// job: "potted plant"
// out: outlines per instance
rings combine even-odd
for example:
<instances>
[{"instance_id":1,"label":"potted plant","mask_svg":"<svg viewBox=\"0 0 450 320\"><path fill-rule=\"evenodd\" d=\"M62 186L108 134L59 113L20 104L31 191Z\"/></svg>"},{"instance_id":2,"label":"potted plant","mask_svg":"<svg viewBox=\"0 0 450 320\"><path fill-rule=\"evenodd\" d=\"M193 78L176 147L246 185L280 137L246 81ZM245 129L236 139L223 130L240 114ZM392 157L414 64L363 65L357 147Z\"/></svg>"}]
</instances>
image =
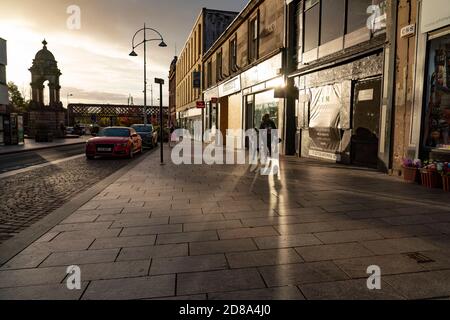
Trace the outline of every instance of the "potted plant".
<instances>
[{"instance_id":1,"label":"potted plant","mask_svg":"<svg viewBox=\"0 0 450 320\"><path fill-rule=\"evenodd\" d=\"M450 163L444 163L441 173L442 175L442 180L443 188L445 192L450 192Z\"/></svg>"},{"instance_id":2,"label":"potted plant","mask_svg":"<svg viewBox=\"0 0 450 320\"><path fill-rule=\"evenodd\" d=\"M425 162L425 166L424 167L420 169L422 184L423 185L429 188L439 188L441 185L442 180L439 173L438 168L438 164L435 162L429 163L431 162Z\"/></svg>"},{"instance_id":3,"label":"potted plant","mask_svg":"<svg viewBox=\"0 0 450 320\"><path fill-rule=\"evenodd\" d=\"M416 160L408 159L403 159L403 166L402 164L403 170L403 176L405 181L410 183L414 183L417 181L418 175L418 171L422 166L421 160L417 159Z\"/></svg>"}]
</instances>

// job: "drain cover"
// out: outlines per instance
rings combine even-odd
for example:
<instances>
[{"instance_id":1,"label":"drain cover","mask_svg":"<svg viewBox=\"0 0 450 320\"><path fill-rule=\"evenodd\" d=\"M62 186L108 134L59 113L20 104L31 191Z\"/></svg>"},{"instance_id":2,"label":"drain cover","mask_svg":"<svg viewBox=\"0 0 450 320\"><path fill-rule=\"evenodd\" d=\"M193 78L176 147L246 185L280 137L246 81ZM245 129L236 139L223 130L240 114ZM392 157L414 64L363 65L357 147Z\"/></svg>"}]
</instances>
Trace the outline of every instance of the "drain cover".
<instances>
[{"instance_id":1,"label":"drain cover","mask_svg":"<svg viewBox=\"0 0 450 320\"><path fill-rule=\"evenodd\" d=\"M417 263L422 264L426 263L430 263L435 262L435 261L428 257L420 253L410 253L406 255L412 259L417 261Z\"/></svg>"}]
</instances>

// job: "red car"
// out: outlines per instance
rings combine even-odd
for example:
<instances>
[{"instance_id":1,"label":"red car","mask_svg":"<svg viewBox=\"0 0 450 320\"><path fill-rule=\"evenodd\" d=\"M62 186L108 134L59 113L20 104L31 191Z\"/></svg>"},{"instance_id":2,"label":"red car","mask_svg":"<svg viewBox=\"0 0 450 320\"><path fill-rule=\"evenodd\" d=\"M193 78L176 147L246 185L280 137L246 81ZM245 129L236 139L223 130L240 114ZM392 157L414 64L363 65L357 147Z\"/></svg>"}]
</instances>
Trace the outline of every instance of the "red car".
<instances>
[{"instance_id":1,"label":"red car","mask_svg":"<svg viewBox=\"0 0 450 320\"><path fill-rule=\"evenodd\" d=\"M142 139L133 128L117 127L109 127L101 130L97 136L88 140L86 146L86 157L91 160L98 156L119 157L124 157L133 158L136 153L142 153Z\"/></svg>"}]
</instances>

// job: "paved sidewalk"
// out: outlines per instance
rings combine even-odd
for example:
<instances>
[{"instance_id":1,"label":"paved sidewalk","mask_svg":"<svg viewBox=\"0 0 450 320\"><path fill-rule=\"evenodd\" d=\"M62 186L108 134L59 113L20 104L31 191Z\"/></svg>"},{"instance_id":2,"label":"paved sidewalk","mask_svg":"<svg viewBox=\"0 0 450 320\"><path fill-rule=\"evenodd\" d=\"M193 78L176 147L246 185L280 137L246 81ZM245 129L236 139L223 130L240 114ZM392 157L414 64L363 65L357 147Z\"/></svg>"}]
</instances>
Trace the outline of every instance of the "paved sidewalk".
<instances>
[{"instance_id":1,"label":"paved sidewalk","mask_svg":"<svg viewBox=\"0 0 450 320\"><path fill-rule=\"evenodd\" d=\"M52 142L40 143L35 142L33 139L25 139L25 143L22 145L4 146L0 146L0 155L16 153L39 150L57 147L84 143L90 138L86 136L82 137L69 139L57 139Z\"/></svg>"},{"instance_id":2,"label":"paved sidewalk","mask_svg":"<svg viewBox=\"0 0 450 320\"><path fill-rule=\"evenodd\" d=\"M159 165L159 154L155 152L45 235L0 268L0 299L348 299L417 299L450 297L450 217L449 194L404 183L383 174L291 158L281 160L281 177L266 177L250 171L248 166L189 166ZM69 291L65 285L66 267L77 264L81 268L82 290ZM367 268L372 265L380 266L382 274L382 290L367 290Z\"/></svg>"}]
</instances>

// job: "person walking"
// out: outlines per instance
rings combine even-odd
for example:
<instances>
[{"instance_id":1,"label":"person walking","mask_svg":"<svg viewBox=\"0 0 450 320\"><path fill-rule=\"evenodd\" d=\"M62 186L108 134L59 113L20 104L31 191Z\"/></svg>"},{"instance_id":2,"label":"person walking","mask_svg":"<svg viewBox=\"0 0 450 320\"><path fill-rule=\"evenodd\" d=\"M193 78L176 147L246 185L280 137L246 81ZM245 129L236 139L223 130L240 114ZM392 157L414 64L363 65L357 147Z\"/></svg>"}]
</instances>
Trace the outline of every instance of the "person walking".
<instances>
[{"instance_id":1,"label":"person walking","mask_svg":"<svg viewBox=\"0 0 450 320\"><path fill-rule=\"evenodd\" d=\"M175 135L176 128L173 122L171 122L170 125L169 129L170 133L169 142L169 148L173 148L173 147L172 143L176 144L177 140L176 133Z\"/></svg>"},{"instance_id":2,"label":"person walking","mask_svg":"<svg viewBox=\"0 0 450 320\"><path fill-rule=\"evenodd\" d=\"M266 146L268 150L269 157L273 156L272 155L272 130L277 130L277 128L275 122L271 119L269 114L265 114L263 117L262 122L260 126L260 130L267 130L267 137Z\"/></svg>"}]
</instances>

